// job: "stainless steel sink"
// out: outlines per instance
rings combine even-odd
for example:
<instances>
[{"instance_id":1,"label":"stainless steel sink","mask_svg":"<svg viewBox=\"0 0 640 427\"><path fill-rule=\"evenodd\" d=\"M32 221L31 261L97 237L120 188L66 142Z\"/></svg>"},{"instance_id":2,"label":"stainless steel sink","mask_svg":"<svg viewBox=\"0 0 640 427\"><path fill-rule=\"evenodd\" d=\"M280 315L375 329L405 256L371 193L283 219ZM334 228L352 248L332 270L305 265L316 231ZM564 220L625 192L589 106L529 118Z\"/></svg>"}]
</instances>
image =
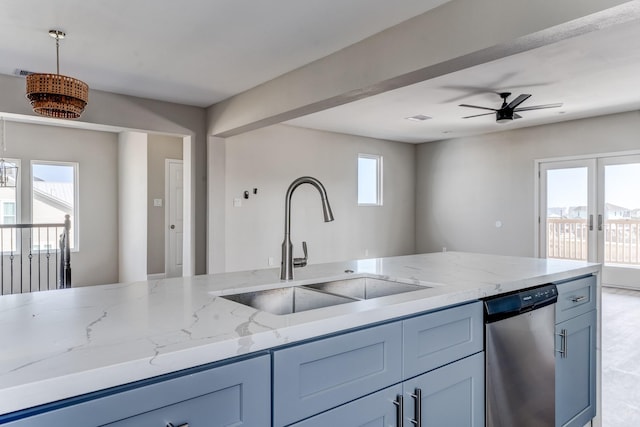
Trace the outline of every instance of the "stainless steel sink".
<instances>
[{"instance_id":1,"label":"stainless steel sink","mask_svg":"<svg viewBox=\"0 0 640 427\"><path fill-rule=\"evenodd\" d=\"M361 300L381 297L426 289L429 287L372 278L355 278L314 284L302 286L309 288L333 294Z\"/></svg>"},{"instance_id":2,"label":"stainless steel sink","mask_svg":"<svg viewBox=\"0 0 640 427\"><path fill-rule=\"evenodd\" d=\"M223 298L277 315L281 315L294 313L347 303L356 301L357 300L344 296L331 294L302 287L287 287L268 290L221 296Z\"/></svg>"}]
</instances>

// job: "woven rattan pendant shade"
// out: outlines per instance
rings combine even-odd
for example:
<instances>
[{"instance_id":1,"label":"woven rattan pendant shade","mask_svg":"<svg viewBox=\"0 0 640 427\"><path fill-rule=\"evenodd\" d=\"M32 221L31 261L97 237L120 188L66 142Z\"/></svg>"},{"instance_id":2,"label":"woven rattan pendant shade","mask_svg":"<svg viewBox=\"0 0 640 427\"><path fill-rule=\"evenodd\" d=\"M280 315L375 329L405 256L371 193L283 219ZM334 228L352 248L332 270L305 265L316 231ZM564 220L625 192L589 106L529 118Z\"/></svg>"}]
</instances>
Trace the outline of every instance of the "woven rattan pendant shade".
<instances>
[{"instance_id":1,"label":"woven rattan pendant shade","mask_svg":"<svg viewBox=\"0 0 640 427\"><path fill-rule=\"evenodd\" d=\"M68 119L75 119L80 117L88 101L88 92L89 88L87 84L77 79L59 74L59 40L64 37L64 33L58 30L52 30L48 33L56 39L56 49L58 64L58 74L42 73L36 73L28 75L26 79L26 95L30 102L34 111L38 114L49 117Z\"/></svg>"}]
</instances>

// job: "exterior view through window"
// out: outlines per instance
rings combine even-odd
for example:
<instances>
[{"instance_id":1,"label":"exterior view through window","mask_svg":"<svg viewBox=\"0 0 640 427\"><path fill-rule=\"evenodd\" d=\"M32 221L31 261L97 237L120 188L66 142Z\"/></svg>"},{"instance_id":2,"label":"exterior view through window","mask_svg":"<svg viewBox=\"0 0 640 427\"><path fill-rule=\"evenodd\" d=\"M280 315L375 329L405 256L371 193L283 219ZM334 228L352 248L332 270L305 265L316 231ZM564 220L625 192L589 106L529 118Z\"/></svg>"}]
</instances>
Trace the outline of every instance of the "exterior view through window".
<instances>
[{"instance_id":1,"label":"exterior view through window","mask_svg":"<svg viewBox=\"0 0 640 427\"><path fill-rule=\"evenodd\" d=\"M0 187L0 224L16 224L18 211L18 201L16 195L19 194L19 179L14 175L10 176L6 187ZM3 229L0 238L0 252L5 252L15 250L16 246L16 239L15 232L10 229ZM9 165L19 167L19 161L11 159L12 160L4 159Z\"/></svg>"},{"instance_id":2,"label":"exterior view through window","mask_svg":"<svg viewBox=\"0 0 640 427\"><path fill-rule=\"evenodd\" d=\"M358 154L358 205L365 206L382 206L382 156L365 154Z\"/></svg>"},{"instance_id":3,"label":"exterior view through window","mask_svg":"<svg viewBox=\"0 0 640 427\"><path fill-rule=\"evenodd\" d=\"M77 248L77 208L76 204L77 184L77 163L57 162L43 162L33 161L32 166L32 198L31 202L32 210L32 222L41 224L46 223L63 223L66 215L70 215L71 227L69 243L71 248ZM55 249L58 236L53 234L49 236L34 236L33 249L39 250Z\"/></svg>"}]
</instances>

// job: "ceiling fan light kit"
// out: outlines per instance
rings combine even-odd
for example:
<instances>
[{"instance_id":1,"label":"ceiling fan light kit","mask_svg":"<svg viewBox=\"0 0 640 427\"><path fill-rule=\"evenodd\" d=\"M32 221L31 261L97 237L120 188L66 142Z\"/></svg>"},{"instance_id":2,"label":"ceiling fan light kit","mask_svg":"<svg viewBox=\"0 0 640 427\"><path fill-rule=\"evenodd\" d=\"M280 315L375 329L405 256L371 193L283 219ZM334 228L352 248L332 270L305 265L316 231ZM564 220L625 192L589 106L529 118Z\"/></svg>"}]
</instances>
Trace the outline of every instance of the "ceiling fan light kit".
<instances>
[{"instance_id":1,"label":"ceiling fan light kit","mask_svg":"<svg viewBox=\"0 0 640 427\"><path fill-rule=\"evenodd\" d=\"M516 112L553 108L561 107L564 104L560 103L523 107L518 107L532 95L530 94L522 94L507 104L507 99L511 96L511 92L503 92L499 94L503 101L502 106L498 109L467 104L461 104L458 106L487 110L493 111L492 112L468 116L462 117L465 119L495 114L497 123L508 123L516 119L522 118L523 117Z\"/></svg>"},{"instance_id":2,"label":"ceiling fan light kit","mask_svg":"<svg viewBox=\"0 0 640 427\"><path fill-rule=\"evenodd\" d=\"M34 112L40 115L48 117L67 119L76 119L80 117L88 101L88 94L89 88L87 84L79 80L72 77L61 75L59 72L59 41L65 37L65 33L59 30L50 30L48 34L56 40L56 48L57 70L56 74L44 73L35 73L31 74L26 77L26 95L30 102Z\"/></svg>"}]
</instances>

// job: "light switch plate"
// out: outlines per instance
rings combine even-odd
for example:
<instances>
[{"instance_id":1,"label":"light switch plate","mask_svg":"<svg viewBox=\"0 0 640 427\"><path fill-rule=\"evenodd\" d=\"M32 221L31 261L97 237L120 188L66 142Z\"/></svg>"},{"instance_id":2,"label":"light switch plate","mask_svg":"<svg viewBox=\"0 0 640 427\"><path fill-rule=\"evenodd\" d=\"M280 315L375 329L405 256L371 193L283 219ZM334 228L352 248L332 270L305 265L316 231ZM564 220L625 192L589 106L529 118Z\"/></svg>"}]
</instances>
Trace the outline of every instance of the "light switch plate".
<instances>
[{"instance_id":1,"label":"light switch plate","mask_svg":"<svg viewBox=\"0 0 640 427\"><path fill-rule=\"evenodd\" d=\"M153 206L156 207L162 207L163 203L163 199L153 199Z\"/></svg>"}]
</instances>

